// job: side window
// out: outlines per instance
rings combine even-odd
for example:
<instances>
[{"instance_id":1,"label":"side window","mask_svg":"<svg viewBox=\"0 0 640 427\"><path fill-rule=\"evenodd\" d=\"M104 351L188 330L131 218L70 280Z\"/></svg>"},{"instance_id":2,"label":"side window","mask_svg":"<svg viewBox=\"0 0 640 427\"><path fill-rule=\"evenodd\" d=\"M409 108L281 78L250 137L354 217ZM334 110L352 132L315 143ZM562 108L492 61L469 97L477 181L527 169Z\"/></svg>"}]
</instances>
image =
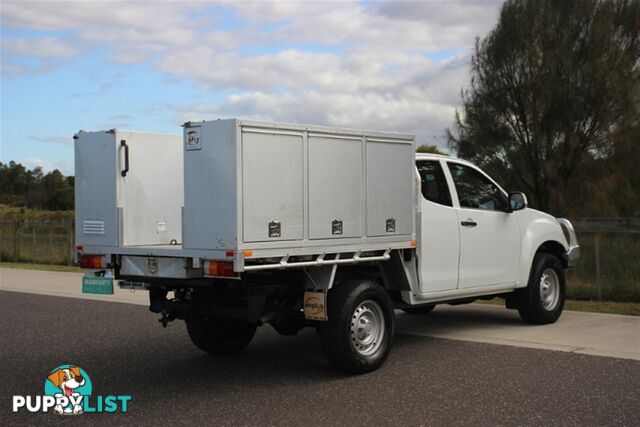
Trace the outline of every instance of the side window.
<instances>
[{"instance_id":1,"label":"side window","mask_svg":"<svg viewBox=\"0 0 640 427\"><path fill-rule=\"evenodd\" d=\"M421 192L425 199L443 205L451 207L452 203L450 192L441 165L439 161L424 160L420 160L416 162L421 179Z\"/></svg>"},{"instance_id":2,"label":"side window","mask_svg":"<svg viewBox=\"0 0 640 427\"><path fill-rule=\"evenodd\" d=\"M487 210L505 211L507 207L507 199L497 186L476 170L467 166L456 163L447 163L452 176L458 195L460 207Z\"/></svg>"}]
</instances>

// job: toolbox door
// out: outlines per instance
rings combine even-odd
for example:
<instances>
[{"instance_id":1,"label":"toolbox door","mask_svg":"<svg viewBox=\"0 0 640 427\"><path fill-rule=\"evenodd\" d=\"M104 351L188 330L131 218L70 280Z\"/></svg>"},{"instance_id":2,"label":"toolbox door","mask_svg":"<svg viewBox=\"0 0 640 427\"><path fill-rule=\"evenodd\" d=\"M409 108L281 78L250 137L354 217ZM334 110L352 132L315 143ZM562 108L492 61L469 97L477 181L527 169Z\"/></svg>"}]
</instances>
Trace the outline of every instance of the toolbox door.
<instances>
[{"instance_id":1,"label":"toolbox door","mask_svg":"<svg viewBox=\"0 0 640 427\"><path fill-rule=\"evenodd\" d=\"M254 130L243 128L242 137L242 163L243 237L245 242L255 242L303 239L303 133Z\"/></svg>"},{"instance_id":2,"label":"toolbox door","mask_svg":"<svg viewBox=\"0 0 640 427\"><path fill-rule=\"evenodd\" d=\"M116 177L117 171L117 151L115 134L111 132L80 132L75 137L75 189L76 243L86 245L117 246L119 242Z\"/></svg>"},{"instance_id":3,"label":"toolbox door","mask_svg":"<svg viewBox=\"0 0 640 427\"><path fill-rule=\"evenodd\" d=\"M355 136L351 137L336 135L315 135L309 134L309 235L310 239L360 237L363 233L363 138Z\"/></svg>"},{"instance_id":4,"label":"toolbox door","mask_svg":"<svg viewBox=\"0 0 640 427\"><path fill-rule=\"evenodd\" d=\"M177 135L135 132L118 132L117 137L119 168L115 178L118 186L118 206L120 210L121 231L122 235L121 246L157 245L182 242L182 231L181 212L184 199L182 137Z\"/></svg>"},{"instance_id":5,"label":"toolbox door","mask_svg":"<svg viewBox=\"0 0 640 427\"><path fill-rule=\"evenodd\" d=\"M414 161L414 147L411 141L375 139L369 138L367 142L367 164L366 168L367 184L367 236L376 236L411 235L413 222L414 177L415 170Z\"/></svg>"}]
</instances>

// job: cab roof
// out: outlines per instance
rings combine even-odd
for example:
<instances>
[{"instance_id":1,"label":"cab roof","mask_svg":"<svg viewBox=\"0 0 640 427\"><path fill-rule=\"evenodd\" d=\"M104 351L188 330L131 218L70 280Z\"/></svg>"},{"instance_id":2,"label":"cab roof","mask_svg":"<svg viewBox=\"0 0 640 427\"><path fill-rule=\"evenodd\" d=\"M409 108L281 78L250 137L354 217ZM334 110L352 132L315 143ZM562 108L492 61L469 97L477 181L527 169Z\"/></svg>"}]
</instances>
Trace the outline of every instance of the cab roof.
<instances>
[{"instance_id":1,"label":"cab roof","mask_svg":"<svg viewBox=\"0 0 640 427\"><path fill-rule=\"evenodd\" d=\"M417 152L416 155L416 159L419 160L437 159L450 160L460 163L469 165L474 166L473 163L453 156L440 154L430 153L421 153Z\"/></svg>"}]
</instances>

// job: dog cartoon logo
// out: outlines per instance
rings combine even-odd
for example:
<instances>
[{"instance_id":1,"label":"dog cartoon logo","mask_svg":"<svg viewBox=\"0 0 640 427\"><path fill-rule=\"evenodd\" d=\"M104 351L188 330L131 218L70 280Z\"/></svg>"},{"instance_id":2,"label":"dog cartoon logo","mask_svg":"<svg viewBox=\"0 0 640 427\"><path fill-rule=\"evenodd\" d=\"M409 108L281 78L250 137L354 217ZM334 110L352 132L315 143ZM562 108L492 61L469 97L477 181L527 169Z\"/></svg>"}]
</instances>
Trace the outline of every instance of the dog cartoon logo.
<instances>
[{"instance_id":1,"label":"dog cartoon logo","mask_svg":"<svg viewBox=\"0 0 640 427\"><path fill-rule=\"evenodd\" d=\"M92 386L89 377L83 369L77 366L71 365L61 365L50 372L45 383L45 395L56 397L56 403L54 409L58 414L71 415L76 415L84 412L83 406L84 396L91 396Z\"/></svg>"}]
</instances>

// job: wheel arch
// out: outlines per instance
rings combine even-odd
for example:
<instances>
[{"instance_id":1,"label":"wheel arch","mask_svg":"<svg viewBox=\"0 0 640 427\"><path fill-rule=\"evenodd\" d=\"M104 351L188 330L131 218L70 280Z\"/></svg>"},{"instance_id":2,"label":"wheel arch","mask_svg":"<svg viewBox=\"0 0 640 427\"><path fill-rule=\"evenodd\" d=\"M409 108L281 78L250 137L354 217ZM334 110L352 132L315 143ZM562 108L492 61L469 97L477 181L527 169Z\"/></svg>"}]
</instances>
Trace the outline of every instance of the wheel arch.
<instances>
[{"instance_id":1,"label":"wheel arch","mask_svg":"<svg viewBox=\"0 0 640 427\"><path fill-rule=\"evenodd\" d=\"M540 243L523 258L519 271L517 282L517 287L520 288L526 287L528 283L531 270L535 256L540 253L548 253L558 258L564 269L568 268L568 261L566 248L564 244L557 240L549 239L551 240L546 240Z\"/></svg>"},{"instance_id":2,"label":"wheel arch","mask_svg":"<svg viewBox=\"0 0 640 427\"><path fill-rule=\"evenodd\" d=\"M380 285L388 291L411 290L411 280L418 280L412 278L411 274L416 272L409 269L407 272L407 267L414 267L415 261L415 250L393 250L389 260L358 264L338 265L335 274L335 282L338 282L351 279L365 279L377 281ZM334 283L332 280L328 288L333 287Z\"/></svg>"},{"instance_id":3,"label":"wheel arch","mask_svg":"<svg viewBox=\"0 0 640 427\"><path fill-rule=\"evenodd\" d=\"M545 242L539 246L534 256L540 253L547 253L556 256L560 261L564 269L568 268L568 261L565 248L562 244L554 240L550 240Z\"/></svg>"}]
</instances>

